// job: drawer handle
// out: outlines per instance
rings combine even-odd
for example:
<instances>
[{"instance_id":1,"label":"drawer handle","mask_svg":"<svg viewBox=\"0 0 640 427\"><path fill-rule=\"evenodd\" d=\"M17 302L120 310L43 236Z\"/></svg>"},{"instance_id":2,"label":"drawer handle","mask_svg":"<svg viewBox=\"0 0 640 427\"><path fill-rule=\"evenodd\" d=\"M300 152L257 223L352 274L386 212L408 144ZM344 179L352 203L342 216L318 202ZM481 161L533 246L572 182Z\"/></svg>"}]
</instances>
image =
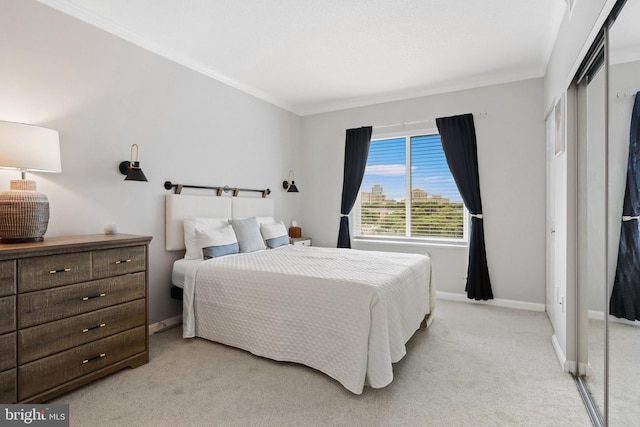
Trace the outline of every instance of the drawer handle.
<instances>
[{"instance_id":1,"label":"drawer handle","mask_svg":"<svg viewBox=\"0 0 640 427\"><path fill-rule=\"evenodd\" d=\"M50 270L49 272L50 274L54 274L58 273L67 272L71 271L71 268L61 268L63 269Z\"/></svg>"},{"instance_id":2,"label":"drawer handle","mask_svg":"<svg viewBox=\"0 0 640 427\"><path fill-rule=\"evenodd\" d=\"M115 262L116 265L124 263L128 263L132 261L131 259L123 259L125 260L120 260Z\"/></svg>"},{"instance_id":3,"label":"drawer handle","mask_svg":"<svg viewBox=\"0 0 640 427\"><path fill-rule=\"evenodd\" d=\"M94 357L88 359L84 359L82 362L82 364L85 364L94 361L98 360L106 356L106 353L100 353L100 354Z\"/></svg>"},{"instance_id":4,"label":"drawer handle","mask_svg":"<svg viewBox=\"0 0 640 427\"><path fill-rule=\"evenodd\" d=\"M104 293L99 293L101 294L96 294L83 297L82 298L83 301L86 301L92 299L101 297L105 297L107 295Z\"/></svg>"},{"instance_id":5,"label":"drawer handle","mask_svg":"<svg viewBox=\"0 0 640 427\"><path fill-rule=\"evenodd\" d=\"M85 333L92 330L101 328L106 326L106 324L104 323L102 323L91 327L85 328L81 331L84 333Z\"/></svg>"}]
</instances>

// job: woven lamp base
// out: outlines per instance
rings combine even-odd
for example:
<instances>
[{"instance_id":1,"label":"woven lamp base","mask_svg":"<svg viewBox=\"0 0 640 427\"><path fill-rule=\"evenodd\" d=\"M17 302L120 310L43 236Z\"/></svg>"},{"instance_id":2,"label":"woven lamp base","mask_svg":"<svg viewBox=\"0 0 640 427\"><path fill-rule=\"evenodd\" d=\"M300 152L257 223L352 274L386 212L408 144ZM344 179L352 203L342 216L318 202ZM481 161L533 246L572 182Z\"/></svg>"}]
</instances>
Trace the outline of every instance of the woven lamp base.
<instances>
[{"instance_id":1,"label":"woven lamp base","mask_svg":"<svg viewBox=\"0 0 640 427\"><path fill-rule=\"evenodd\" d=\"M42 241L47 229L49 218L49 202L45 195L36 191L36 183L32 180L11 180L11 190L0 193L0 243L17 243Z\"/></svg>"}]
</instances>

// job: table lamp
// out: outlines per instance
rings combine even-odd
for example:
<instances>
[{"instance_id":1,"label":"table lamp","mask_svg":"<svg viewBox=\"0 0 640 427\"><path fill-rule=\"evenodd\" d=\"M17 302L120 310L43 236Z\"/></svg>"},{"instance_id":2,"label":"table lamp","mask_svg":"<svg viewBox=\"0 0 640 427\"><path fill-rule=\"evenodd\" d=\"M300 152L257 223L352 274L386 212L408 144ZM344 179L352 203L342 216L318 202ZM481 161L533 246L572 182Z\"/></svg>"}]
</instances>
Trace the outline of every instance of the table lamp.
<instances>
[{"instance_id":1,"label":"table lamp","mask_svg":"<svg viewBox=\"0 0 640 427\"><path fill-rule=\"evenodd\" d=\"M45 195L36 191L36 181L26 179L26 171L43 172L61 172L61 162L58 132L50 129L19 123L0 121L0 168L19 170L21 174L21 180L10 180L10 191L0 192L0 243L13 243L36 242L42 241L48 225L49 217L49 202Z\"/></svg>"}]
</instances>

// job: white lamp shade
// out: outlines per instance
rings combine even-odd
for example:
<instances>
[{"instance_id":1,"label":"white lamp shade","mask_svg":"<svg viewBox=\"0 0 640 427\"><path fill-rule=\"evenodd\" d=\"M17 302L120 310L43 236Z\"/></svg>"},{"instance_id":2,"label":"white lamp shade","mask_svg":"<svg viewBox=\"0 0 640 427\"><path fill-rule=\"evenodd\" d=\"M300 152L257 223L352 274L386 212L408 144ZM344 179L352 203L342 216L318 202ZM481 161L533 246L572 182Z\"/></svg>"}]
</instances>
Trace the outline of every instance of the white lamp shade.
<instances>
[{"instance_id":1,"label":"white lamp shade","mask_svg":"<svg viewBox=\"0 0 640 427\"><path fill-rule=\"evenodd\" d=\"M61 172L61 162L59 140L59 136L57 131L45 128L24 124L0 121L0 168L42 172Z\"/></svg>"}]
</instances>

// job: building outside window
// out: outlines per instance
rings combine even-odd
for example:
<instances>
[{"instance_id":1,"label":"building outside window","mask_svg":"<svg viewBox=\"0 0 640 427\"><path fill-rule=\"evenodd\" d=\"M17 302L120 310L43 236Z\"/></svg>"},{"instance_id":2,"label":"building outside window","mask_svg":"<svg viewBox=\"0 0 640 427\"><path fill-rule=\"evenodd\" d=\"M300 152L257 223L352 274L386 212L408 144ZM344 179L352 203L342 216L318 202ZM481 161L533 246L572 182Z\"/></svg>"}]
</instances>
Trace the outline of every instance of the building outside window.
<instances>
[{"instance_id":1,"label":"building outside window","mask_svg":"<svg viewBox=\"0 0 640 427\"><path fill-rule=\"evenodd\" d=\"M353 235L357 238L368 238L434 240L450 242L467 242L468 216L446 161L439 134L419 134L405 136L371 140L367 164L357 203L353 211Z\"/></svg>"}]
</instances>

